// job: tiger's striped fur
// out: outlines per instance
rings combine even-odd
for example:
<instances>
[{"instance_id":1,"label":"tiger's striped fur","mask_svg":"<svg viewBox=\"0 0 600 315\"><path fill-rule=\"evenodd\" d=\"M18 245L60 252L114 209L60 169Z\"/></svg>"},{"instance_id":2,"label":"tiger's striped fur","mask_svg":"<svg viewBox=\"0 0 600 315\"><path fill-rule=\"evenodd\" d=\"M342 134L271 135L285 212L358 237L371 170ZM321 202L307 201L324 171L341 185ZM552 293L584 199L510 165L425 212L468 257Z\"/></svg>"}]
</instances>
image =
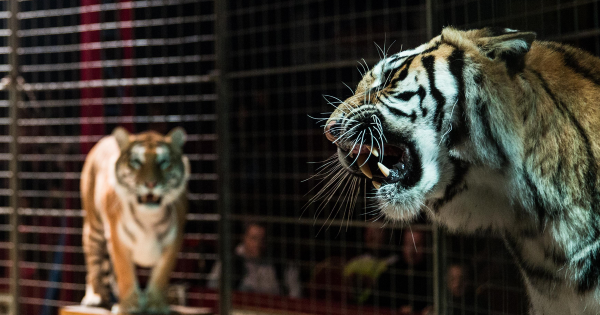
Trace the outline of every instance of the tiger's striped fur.
<instances>
[{"instance_id":1,"label":"tiger's striped fur","mask_svg":"<svg viewBox=\"0 0 600 315\"><path fill-rule=\"evenodd\" d=\"M338 158L348 173L373 180L381 210L390 220L411 221L423 210L433 220L456 232L490 231L502 236L521 270L531 300L530 315L600 314L600 186L598 169L600 165L600 59L578 49L552 42L535 41L535 33L493 28L465 31L446 27L441 34L422 46L386 57L365 74L354 94L339 106L326 123L325 133L338 147Z\"/></svg>"},{"instance_id":2,"label":"tiger's striped fur","mask_svg":"<svg viewBox=\"0 0 600 315\"><path fill-rule=\"evenodd\" d=\"M173 129L166 137L151 131L132 136L120 126L111 135L100 140L89 153L84 164L81 180L81 194L83 207L86 212L83 233L83 243L87 269L86 292L81 304L108 307L111 301L110 278L116 278L116 286L112 291L118 297L120 312L144 311L165 313L169 311L165 296L171 272L176 262L176 256L181 247L188 204L186 194L190 168L188 159L181 153L186 133L180 128ZM145 292L140 290L135 273L135 265L153 268Z\"/></svg>"}]
</instances>

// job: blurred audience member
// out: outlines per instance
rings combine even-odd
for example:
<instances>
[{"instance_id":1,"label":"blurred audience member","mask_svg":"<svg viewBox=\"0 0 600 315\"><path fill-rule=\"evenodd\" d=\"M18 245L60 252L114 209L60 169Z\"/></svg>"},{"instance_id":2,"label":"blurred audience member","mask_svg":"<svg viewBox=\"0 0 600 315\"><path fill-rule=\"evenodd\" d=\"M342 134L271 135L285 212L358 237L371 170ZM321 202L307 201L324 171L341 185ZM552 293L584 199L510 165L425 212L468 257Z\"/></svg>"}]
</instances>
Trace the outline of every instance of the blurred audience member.
<instances>
[{"instance_id":1,"label":"blurred audience member","mask_svg":"<svg viewBox=\"0 0 600 315\"><path fill-rule=\"evenodd\" d=\"M393 307L395 303L393 299L394 291L393 287L394 283L393 278L397 273L390 269L399 260L398 256L389 252L384 250L384 243L387 238L387 230L378 225L373 224L366 227L364 231L365 253L352 259L345 265L343 274L352 290L352 296L355 301L360 304L376 305L386 307Z\"/></svg>"},{"instance_id":2,"label":"blurred audience member","mask_svg":"<svg viewBox=\"0 0 600 315\"><path fill-rule=\"evenodd\" d=\"M254 222L246 224L244 233L241 244L236 247L233 257L233 288L238 291L279 295L287 295L291 297L299 297L301 290L299 280L299 272L297 268L274 263L263 255L265 247L266 230L264 226ZM208 286L212 288L218 288L221 269L221 263L216 263L209 276Z\"/></svg>"},{"instance_id":3,"label":"blurred audience member","mask_svg":"<svg viewBox=\"0 0 600 315\"><path fill-rule=\"evenodd\" d=\"M307 286L307 294L310 299L321 300L327 299L339 303L345 304L350 300L352 300L348 279L344 276L344 269L346 262L346 260L338 256L332 256L316 264L313 268L311 278Z\"/></svg>"},{"instance_id":4,"label":"blurred audience member","mask_svg":"<svg viewBox=\"0 0 600 315\"><path fill-rule=\"evenodd\" d=\"M427 260L425 255L426 247L426 235L424 231L418 230L405 229L403 233L401 249L403 258L400 263L402 271L397 284L398 291L401 296L400 300L405 303L400 309L402 314L430 314L432 309L425 300L432 295L431 287L432 289L431 277L426 276L432 272L428 268Z\"/></svg>"},{"instance_id":5,"label":"blurred audience member","mask_svg":"<svg viewBox=\"0 0 600 315\"><path fill-rule=\"evenodd\" d=\"M474 296L475 292L470 284L470 279L468 269L466 266L459 264L451 264L447 270L447 286L451 308L451 314L456 314L467 315L474 314Z\"/></svg>"}]
</instances>

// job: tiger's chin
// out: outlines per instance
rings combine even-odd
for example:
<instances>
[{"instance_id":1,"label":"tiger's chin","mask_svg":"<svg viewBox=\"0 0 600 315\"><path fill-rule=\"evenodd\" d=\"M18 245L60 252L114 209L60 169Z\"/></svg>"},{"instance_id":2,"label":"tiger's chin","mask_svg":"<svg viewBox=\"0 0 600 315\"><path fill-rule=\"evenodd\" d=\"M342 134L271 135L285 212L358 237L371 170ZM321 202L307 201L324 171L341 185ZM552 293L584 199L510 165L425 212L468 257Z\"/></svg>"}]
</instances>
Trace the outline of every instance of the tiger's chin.
<instances>
[{"instance_id":1,"label":"tiger's chin","mask_svg":"<svg viewBox=\"0 0 600 315\"><path fill-rule=\"evenodd\" d=\"M409 223L415 220L419 217L423 203L423 195L414 189L406 189L396 184L387 184L380 187L376 194L376 201L381 212L388 220L405 223Z\"/></svg>"}]
</instances>

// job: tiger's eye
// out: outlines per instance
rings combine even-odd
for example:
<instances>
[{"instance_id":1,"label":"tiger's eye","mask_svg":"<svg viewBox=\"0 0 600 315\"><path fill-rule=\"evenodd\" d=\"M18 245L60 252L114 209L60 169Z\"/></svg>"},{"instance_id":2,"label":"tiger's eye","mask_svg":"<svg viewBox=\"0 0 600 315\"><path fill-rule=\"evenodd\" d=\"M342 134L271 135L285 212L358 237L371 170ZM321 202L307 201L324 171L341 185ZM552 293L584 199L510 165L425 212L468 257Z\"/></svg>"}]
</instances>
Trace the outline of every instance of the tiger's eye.
<instances>
[{"instance_id":1,"label":"tiger's eye","mask_svg":"<svg viewBox=\"0 0 600 315\"><path fill-rule=\"evenodd\" d=\"M131 167L135 169L139 169L141 166L141 161L138 159L131 159L129 164L130 164Z\"/></svg>"},{"instance_id":2,"label":"tiger's eye","mask_svg":"<svg viewBox=\"0 0 600 315\"><path fill-rule=\"evenodd\" d=\"M164 170L165 169L169 167L170 165L170 161L168 160L163 160L158 162L160 168Z\"/></svg>"}]
</instances>

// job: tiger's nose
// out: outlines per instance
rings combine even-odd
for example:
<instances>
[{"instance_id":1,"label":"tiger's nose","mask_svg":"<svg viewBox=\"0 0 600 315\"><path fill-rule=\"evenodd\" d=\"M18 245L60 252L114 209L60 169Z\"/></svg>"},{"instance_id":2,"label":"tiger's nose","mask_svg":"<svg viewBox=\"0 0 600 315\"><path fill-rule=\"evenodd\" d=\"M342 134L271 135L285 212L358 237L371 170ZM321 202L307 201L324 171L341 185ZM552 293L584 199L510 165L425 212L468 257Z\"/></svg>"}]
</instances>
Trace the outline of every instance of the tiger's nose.
<instances>
[{"instance_id":1,"label":"tiger's nose","mask_svg":"<svg viewBox=\"0 0 600 315\"><path fill-rule=\"evenodd\" d=\"M150 182L145 182L145 186L150 189L154 189L152 188L156 187L157 182L155 181L148 181Z\"/></svg>"},{"instance_id":2,"label":"tiger's nose","mask_svg":"<svg viewBox=\"0 0 600 315\"><path fill-rule=\"evenodd\" d=\"M337 123L337 121L335 120L330 120L325 127L325 132L324 132L328 140L332 141L333 142L337 140L337 132L335 126Z\"/></svg>"}]
</instances>

